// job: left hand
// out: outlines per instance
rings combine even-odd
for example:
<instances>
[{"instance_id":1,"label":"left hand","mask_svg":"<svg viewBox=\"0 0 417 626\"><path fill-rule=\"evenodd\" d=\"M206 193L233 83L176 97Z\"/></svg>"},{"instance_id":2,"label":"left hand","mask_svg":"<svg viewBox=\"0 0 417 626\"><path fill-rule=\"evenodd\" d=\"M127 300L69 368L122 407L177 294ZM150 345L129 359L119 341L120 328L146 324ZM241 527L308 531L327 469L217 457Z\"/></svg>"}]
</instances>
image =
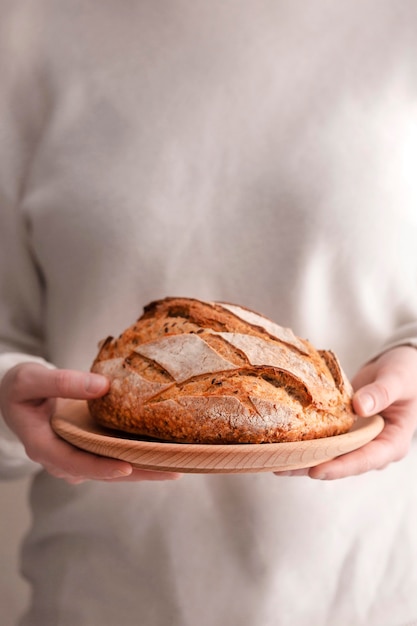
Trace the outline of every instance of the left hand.
<instances>
[{"instance_id":1,"label":"left hand","mask_svg":"<svg viewBox=\"0 0 417 626\"><path fill-rule=\"evenodd\" d=\"M399 461L407 455L413 435L417 427L417 349L407 346L400 346L390 350L363 366L352 381L355 392L353 399L353 408L360 417L368 417L379 414L385 419L385 426L381 433L373 440L361 448L306 470L287 472L293 475L307 474L312 478L329 480L356 475L370 471L383 469L392 462Z\"/></svg>"},{"instance_id":2,"label":"left hand","mask_svg":"<svg viewBox=\"0 0 417 626\"><path fill-rule=\"evenodd\" d=\"M97 480L110 482L131 481L150 481L171 480L179 478L180 474L170 472L136 469L127 461L100 456L78 449L57 436L53 430L50 421L57 407L64 408L69 399L89 399L102 396L108 391L109 381L101 375L72 370L50 369L37 363L27 362L15 366L8 370L0 384L0 408L2 416L9 427L21 441L28 457L41 466L50 474L71 484L76 484L89 480Z\"/></svg>"}]
</instances>

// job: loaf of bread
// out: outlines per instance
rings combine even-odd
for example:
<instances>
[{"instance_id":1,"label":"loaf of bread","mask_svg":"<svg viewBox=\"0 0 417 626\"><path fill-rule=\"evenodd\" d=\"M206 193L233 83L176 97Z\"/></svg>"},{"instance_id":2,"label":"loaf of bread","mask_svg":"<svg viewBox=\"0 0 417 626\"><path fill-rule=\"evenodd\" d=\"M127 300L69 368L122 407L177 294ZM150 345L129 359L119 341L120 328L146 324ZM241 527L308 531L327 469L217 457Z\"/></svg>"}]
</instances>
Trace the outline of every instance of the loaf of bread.
<instances>
[{"instance_id":1,"label":"loaf of bread","mask_svg":"<svg viewBox=\"0 0 417 626\"><path fill-rule=\"evenodd\" d=\"M355 419L351 404L352 388L332 351L318 351L307 341L296 336L290 329L281 327L261 315L242 307L224 303L212 303L186 298L168 298L148 304L138 321L126 330L116 339L110 337L103 341L91 371L106 375L111 381L110 391L103 397L89 402L90 414L100 425L128 433L173 442L213 444L287 442L337 435L349 430Z\"/></svg>"}]
</instances>

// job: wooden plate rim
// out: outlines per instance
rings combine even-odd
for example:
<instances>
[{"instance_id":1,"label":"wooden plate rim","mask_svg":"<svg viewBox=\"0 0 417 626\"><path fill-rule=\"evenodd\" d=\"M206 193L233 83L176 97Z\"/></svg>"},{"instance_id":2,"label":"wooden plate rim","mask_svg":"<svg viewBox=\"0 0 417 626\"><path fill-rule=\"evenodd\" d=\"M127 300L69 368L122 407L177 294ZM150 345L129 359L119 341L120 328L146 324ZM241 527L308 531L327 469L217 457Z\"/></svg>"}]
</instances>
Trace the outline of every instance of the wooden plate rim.
<instances>
[{"instance_id":1,"label":"wooden plate rim","mask_svg":"<svg viewBox=\"0 0 417 626\"><path fill-rule=\"evenodd\" d=\"M129 461L137 468L197 473L238 473L274 471L282 471L310 467L363 446L377 436L384 427L384 419L378 415L368 418L359 418L348 433L331 437L293 442L257 444L188 444L131 439L95 424L89 413L86 401L74 401L52 417L51 424L56 434L73 445L91 453Z\"/></svg>"}]
</instances>

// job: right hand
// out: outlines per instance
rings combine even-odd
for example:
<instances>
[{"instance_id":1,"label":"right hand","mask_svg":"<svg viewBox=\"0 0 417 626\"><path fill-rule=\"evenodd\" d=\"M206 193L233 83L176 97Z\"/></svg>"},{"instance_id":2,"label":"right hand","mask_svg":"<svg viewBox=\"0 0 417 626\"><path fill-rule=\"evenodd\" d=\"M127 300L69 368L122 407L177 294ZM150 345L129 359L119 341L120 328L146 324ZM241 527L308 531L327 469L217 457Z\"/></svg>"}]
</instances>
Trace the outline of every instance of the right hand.
<instances>
[{"instance_id":1,"label":"right hand","mask_svg":"<svg viewBox=\"0 0 417 626\"><path fill-rule=\"evenodd\" d=\"M37 363L28 362L20 364L10 369L5 375L0 385L0 409L6 423L24 445L26 453L30 459L43 466L47 472L72 484L80 483L86 480L104 480L109 482L176 479L180 474L136 469L129 462L98 456L78 449L57 436L51 427L50 421L58 406L62 407L70 399L90 399L102 396L108 391L109 381L102 375L71 370L50 369Z\"/></svg>"}]
</instances>

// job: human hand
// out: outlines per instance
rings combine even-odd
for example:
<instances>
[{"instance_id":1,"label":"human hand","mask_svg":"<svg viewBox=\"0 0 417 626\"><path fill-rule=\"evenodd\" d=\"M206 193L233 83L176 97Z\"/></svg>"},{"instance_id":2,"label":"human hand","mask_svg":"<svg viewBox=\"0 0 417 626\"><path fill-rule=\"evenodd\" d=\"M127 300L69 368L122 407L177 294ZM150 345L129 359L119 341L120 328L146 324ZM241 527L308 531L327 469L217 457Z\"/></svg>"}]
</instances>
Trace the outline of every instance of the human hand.
<instances>
[{"instance_id":1,"label":"human hand","mask_svg":"<svg viewBox=\"0 0 417 626\"><path fill-rule=\"evenodd\" d=\"M384 429L376 438L361 448L309 469L283 473L287 475L308 475L312 478L329 480L356 475L372 470L381 470L392 462L401 460L408 452L412 438L417 426L417 351L414 347L400 346L386 352L360 369L352 382L355 392L353 399L353 408L360 417L370 417L376 414L381 414L385 421Z\"/></svg>"},{"instance_id":2,"label":"human hand","mask_svg":"<svg viewBox=\"0 0 417 626\"><path fill-rule=\"evenodd\" d=\"M39 364L30 362L15 366L6 373L0 385L0 409L6 423L22 442L29 458L43 466L47 472L72 484L77 484L89 479L116 482L122 481L165 480L177 478L178 474L167 472L152 471L135 469L129 462L102 457L80 450L58 437L51 428L50 420L57 406L61 406L70 399L89 399L102 396L108 391L109 382L105 377L95 374L69 370L50 369Z\"/></svg>"}]
</instances>

